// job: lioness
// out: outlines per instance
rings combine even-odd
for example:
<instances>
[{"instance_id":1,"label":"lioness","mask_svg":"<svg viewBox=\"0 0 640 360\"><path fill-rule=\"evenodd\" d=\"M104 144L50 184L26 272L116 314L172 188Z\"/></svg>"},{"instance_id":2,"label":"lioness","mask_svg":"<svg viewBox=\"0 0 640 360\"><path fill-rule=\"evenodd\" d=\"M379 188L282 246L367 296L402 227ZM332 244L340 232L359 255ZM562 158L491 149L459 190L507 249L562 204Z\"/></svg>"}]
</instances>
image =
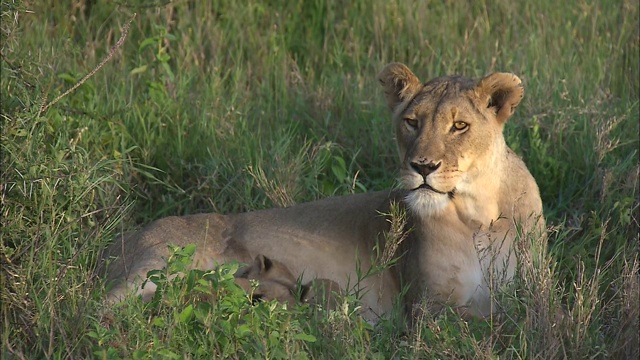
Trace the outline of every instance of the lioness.
<instances>
[{"instance_id":1,"label":"lioness","mask_svg":"<svg viewBox=\"0 0 640 360\"><path fill-rule=\"evenodd\" d=\"M425 296L435 305L445 303L455 306L468 315L485 316L494 311L489 291L493 284L511 278L514 272L513 241L523 233L542 233L545 227L538 187L522 160L506 145L502 132L503 126L523 97L523 87L519 77L508 73L494 73L476 81L462 77L442 77L423 83L403 64L393 63L386 66L378 76L391 111L401 163L400 172L403 189L335 197L289 207L229 215L205 214L163 218L128 236L119 238L106 254L119 256L110 266L108 278L116 283L108 295L116 299L131 290L143 294L155 289L140 286L148 270L162 267L169 243L182 246L192 243L198 245L193 266L206 269L230 260L250 262L258 253L285 264L293 274L302 274L304 284L318 277L335 281L341 289L354 290L358 263L362 274L375 264L373 254L381 235L389 229L389 221L383 214L389 213L391 201L406 205L408 234L395 255L400 257L395 265L375 276L367 277L357 284L367 319L373 321L390 310L402 286L410 286L404 302L408 311Z\"/></svg>"}]
</instances>

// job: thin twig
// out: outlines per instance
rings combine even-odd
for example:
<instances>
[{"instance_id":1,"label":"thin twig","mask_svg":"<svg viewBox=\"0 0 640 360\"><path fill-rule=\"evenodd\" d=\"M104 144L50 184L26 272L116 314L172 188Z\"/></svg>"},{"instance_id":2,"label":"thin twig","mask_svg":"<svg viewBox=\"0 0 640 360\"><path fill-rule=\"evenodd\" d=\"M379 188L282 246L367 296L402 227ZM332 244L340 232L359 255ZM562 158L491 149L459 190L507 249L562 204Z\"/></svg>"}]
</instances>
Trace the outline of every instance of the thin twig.
<instances>
[{"instance_id":1,"label":"thin twig","mask_svg":"<svg viewBox=\"0 0 640 360\"><path fill-rule=\"evenodd\" d=\"M124 25L122 29L122 33L120 38L117 42L111 49L109 53L99 64L96 68L95 68L72 87L49 103L46 106L42 107L39 113L43 113L49 108L63 98L75 90L90 78L108 62L113 56L118 49L124 42L128 34L129 28L132 22L136 16L136 13L134 13L129 21Z\"/></svg>"}]
</instances>

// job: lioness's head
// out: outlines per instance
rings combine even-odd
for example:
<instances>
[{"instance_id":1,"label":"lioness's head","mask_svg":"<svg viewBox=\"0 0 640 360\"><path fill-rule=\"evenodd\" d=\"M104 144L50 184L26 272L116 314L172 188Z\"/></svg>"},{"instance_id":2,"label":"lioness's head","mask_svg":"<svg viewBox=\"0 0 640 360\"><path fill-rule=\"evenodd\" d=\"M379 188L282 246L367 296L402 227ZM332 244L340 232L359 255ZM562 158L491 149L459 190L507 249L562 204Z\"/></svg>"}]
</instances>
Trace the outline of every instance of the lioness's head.
<instances>
[{"instance_id":1,"label":"lioness's head","mask_svg":"<svg viewBox=\"0 0 640 360\"><path fill-rule=\"evenodd\" d=\"M392 110L399 154L402 162L401 179L403 185L408 192L407 203L412 210L425 215L437 213L443 209L459 194L478 193L478 177L501 173L496 167L503 161L497 157L505 156L506 147L502 133L503 126L523 97L524 92L521 81L517 76L507 73L494 73L478 81L462 77L440 77L423 84L404 64L393 63L386 66L377 77L383 86L388 106Z\"/></svg>"}]
</instances>

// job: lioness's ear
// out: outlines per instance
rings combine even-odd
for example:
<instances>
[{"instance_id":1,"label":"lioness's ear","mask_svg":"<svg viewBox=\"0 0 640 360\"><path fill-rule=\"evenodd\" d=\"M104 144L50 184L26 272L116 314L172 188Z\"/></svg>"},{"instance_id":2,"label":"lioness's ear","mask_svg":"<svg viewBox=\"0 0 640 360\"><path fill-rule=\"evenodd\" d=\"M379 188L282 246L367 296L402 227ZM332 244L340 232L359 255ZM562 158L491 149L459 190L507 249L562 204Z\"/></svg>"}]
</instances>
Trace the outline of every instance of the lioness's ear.
<instances>
[{"instance_id":1,"label":"lioness's ear","mask_svg":"<svg viewBox=\"0 0 640 360\"><path fill-rule=\"evenodd\" d=\"M498 122L503 123L511 116L523 97L524 93L522 82L516 75L509 73L493 73L480 80L474 90L481 103L488 108L493 108Z\"/></svg>"},{"instance_id":2,"label":"lioness's ear","mask_svg":"<svg viewBox=\"0 0 640 360\"><path fill-rule=\"evenodd\" d=\"M421 89L422 85L419 80L408 67L400 63L392 63L385 66L378 76L378 79L383 87L386 98L389 108L393 111L397 105L410 98L414 95Z\"/></svg>"}]
</instances>

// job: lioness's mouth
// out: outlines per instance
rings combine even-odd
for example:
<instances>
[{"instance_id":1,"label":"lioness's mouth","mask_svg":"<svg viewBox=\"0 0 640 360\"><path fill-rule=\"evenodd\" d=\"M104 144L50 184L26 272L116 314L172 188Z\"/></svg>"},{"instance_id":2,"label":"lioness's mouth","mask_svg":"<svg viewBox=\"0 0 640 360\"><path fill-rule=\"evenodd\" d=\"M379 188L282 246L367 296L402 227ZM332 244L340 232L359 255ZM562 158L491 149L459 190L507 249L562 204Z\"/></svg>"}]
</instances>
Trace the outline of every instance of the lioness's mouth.
<instances>
[{"instance_id":1,"label":"lioness's mouth","mask_svg":"<svg viewBox=\"0 0 640 360\"><path fill-rule=\"evenodd\" d=\"M417 187L418 188L413 189L413 191L417 190L421 190L421 189L435 192L441 194L447 194L447 192L440 191L425 183L424 183Z\"/></svg>"},{"instance_id":2,"label":"lioness's mouth","mask_svg":"<svg viewBox=\"0 0 640 360\"><path fill-rule=\"evenodd\" d=\"M447 195L452 199L454 198L455 194L455 189L452 190L447 192L438 190L429 185L425 183L424 183L419 186L411 190L414 191L419 190L423 190L432 191L439 194Z\"/></svg>"}]
</instances>

